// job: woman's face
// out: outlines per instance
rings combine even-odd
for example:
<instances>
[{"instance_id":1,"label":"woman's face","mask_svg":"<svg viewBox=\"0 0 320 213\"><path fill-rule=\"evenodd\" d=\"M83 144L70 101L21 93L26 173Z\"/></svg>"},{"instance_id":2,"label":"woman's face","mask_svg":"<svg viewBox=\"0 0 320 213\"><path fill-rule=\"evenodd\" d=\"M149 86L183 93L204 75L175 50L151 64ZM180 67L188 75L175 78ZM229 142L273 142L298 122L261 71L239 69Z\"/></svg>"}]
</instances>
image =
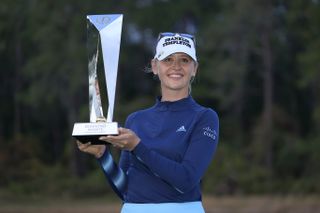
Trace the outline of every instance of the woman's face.
<instances>
[{"instance_id":1,"label":"woman's face","mask_svg":"<svg viewBox=\"0 0 320 213\"><path fill-rule=\"evenodd\" d=\"M197 68L197 64L191 57L184 53L175 53L170 55L166 58L160 61L156 59L152 60L152 70L155 75L158 75L159 79L160 79L162 92L171 91L188 92L191 77L196 75Z\"/></svg>"}]
</instances>

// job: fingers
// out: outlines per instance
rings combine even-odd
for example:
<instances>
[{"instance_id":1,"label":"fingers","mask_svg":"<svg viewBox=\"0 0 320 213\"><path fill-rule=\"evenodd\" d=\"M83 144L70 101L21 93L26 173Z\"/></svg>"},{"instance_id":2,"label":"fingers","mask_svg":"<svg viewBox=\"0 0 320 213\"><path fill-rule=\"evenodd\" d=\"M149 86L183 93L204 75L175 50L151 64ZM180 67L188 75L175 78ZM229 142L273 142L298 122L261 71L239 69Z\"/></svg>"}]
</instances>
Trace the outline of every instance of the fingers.
<instances>
[{"instance_id":1,"label":"fingers","mask_svg":"<svg viewBox=\"0 0 320 213\"><path fill-rule=\"evenodd\" d=\"M114 136L108 135L110 136L101 136L99 139L107 142L112 144L115 147L117 147L121 149L129 150L129 151L133 150L136 145L140 142L140 139L132 130L120 127L119 130L119 135Z\"/></svg>"},{"instance_id":2,"label":"fingers","mask_svg":"<svg viewBox=\"0 0 320 213\"><path fill-rule=\"evenodd\" d=\"M125 145L124 140L122 135L122 137L118 136L102 136L98 139L101 140L105 141L111 144L115 147L122 148L124 148Z\"/></svg>"},{"instance_id":3,"label":"fingers","mask_svg":"<svg viewBox=\"0 0 320 213\"><path fill-rule=\"evenodd\" d=\"M81 141L76 141L77 143L78 148L82 151L85 151L91 144L91 142L83 143L79 142Z\"/></svg>"},{"instance_id":4,"label":"fingers","mask_svg":"<svg viewBox=\"0 0 320 213\"><path fill-rule=\"evenodd\" d=\"M113 143L115 142L111 143L113 147L116 147L122 149L125 147L122 143Z\"/></svg>"},{"instance_id":5,"label":"fingers","mask_svg":"<svg viewBox=\"0 0 320 213\"><path fill-rule=\"evenodd\" d=\"M122 128L124 127L119 127L118 130L120 135L123 134L127 133L132 132L130 129Z\"/></svg>"},{"instance_id":6,"label":"fingers","mask_svg":"<svg viewBox=\"0 0 320 213\"><path fill-rule=\"evenodd\" d=\"M106 149L106 146L104 145L92 145L91 142L83 143L82 143L78 141L76 141L78 147L80 151L94 155L96 158L100 158L102 156Z\"/></svg>"},{"instance_id":7,"label":"fingers","mask_svg":"<svg viewBox=\"0 0 320 213\"><path fill-rule=\"evenodd\" d=\"M132 132L131 130L125 128L119 127L121 128L118 128L119 133L118 135L114 135L102 136L98 139L101 140L108 142L111 142L123 140L129 139L128 138Z\"/></svg>"},{"instance_id":8,"label":"fingers","mask_svg":"<svg viewBox=\"0 0 320 213\"><path fill-rule=\"evenodd\" d=\"M128 129L120 127L121 128L118 128L119 133L118 135L114 135L102 136L98 139L101 140L102 140L112 144L115 147L121 148L121 149L125 148L128 143L128 142L130 138L130 134L132 131Z\"/></svg>"}]
</instances>

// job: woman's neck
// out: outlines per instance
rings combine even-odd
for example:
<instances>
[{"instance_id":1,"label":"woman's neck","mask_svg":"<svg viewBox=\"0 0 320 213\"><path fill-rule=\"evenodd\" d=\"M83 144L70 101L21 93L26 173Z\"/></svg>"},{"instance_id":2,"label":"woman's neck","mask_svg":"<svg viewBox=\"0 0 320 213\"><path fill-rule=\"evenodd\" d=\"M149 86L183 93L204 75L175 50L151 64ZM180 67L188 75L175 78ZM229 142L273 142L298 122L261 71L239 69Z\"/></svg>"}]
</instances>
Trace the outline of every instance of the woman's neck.
<instances>
[{"instance_id":1,"label":"woman's neck","mask_svg":"<svg viewBox=\"0 0 320 213\"><path fill-rule=\"evenodd\" d=\"M189 94L188 91L163 91L162 89L162 96L161 101L171 101L169 102L180 100L184 98L188 97Z\"/></svg>"}]
</instances>

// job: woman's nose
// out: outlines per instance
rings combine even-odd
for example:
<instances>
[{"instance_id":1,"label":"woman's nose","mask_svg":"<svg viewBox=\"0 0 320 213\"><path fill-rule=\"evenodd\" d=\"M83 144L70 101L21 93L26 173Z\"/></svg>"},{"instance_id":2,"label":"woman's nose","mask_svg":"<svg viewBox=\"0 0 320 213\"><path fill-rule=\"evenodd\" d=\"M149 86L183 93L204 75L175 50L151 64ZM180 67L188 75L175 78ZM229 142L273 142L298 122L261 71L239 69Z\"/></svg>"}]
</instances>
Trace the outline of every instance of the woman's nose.
<instances>
[{"instance_id":1,"label":"woman's nose","mask_svg":"<svg viewBox=\"0 0 320 213\"><path fill-rule=\"evenodd\" d=\"M181 65L180 60L176 59L174 59L173 63L173 67L177 69L181 68Z\"/></svg>"}]
</instances>

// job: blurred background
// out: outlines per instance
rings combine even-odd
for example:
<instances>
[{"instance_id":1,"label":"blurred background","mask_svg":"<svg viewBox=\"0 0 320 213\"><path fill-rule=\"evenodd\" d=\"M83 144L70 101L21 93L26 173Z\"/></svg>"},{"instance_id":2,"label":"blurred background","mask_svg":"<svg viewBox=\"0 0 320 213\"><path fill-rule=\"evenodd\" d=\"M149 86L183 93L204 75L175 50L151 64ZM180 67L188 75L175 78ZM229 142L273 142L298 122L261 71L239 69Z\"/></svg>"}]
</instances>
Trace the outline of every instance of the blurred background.
<instances>
[{"instance_id":1,"label":"blurred background","mask_svg":"<svg viewBox=\"0 0 320 213\"><path fill-rule=\"evenodd\" d=\"M159 92L159 85L152 75L144 72L153 56L158 33L170 31L196 34L196 39L200 69L193 84L192 95L200 104L213 108L220 115L220 143L215 157L202 182L207 212L267 212L268 201L275 205L285 204L286 207L275 208L274 212L294 212L299 203L312 212L319 211L320 175L320 68L320 0L175 0L112 0L106 1L68 0L43 1L37 0L2 0L0 4L0 152L0 211L9 212L18 206L35 205L57 207L60 200L63 204L59 212L72 212L72 207L81 206L78 201L90 201L92 208L100 206L102 212L108 212L105 204L119 206L119 202L106 181L94 157L78 152L71 134L74 122L89 121L88 96L88 79L86 39L86 14L124 14L124 18L118 77L114 119L123 125L127 115L136 110L151 106ZM251 209L260 203L262 207L256 211ZM116 159L119 155L119 150L112 150ZM23 207L16 212L30 211ZM242 210L247 207L253 211ZM233 205L235 209L227 211Z\"/></svg>"}]
</instances>

